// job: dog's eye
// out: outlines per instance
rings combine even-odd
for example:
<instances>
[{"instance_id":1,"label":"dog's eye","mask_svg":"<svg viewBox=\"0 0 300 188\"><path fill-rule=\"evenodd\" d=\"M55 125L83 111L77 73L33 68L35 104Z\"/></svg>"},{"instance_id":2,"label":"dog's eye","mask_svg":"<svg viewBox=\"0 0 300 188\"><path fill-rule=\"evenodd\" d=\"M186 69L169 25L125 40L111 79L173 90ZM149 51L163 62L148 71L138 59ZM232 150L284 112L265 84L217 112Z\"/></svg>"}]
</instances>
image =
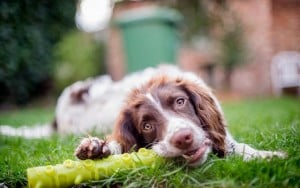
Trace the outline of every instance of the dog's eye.
<instances>
[{"instance_id":1,"label":"dog's eye","mask_svg":"<svg viewBox=\"0 0 300 188\"><path fill-rule=\"evenodd\" d=\"M143 124L143 130L148 131L152 130L153 127L152 126L150 123L147 123Z\"/></svg>"},{"instance_id":2,"label":"dog's eye","mask_svg":"<svg viewBox=\"0 0 300 188\"><path fill-rule=\"evenodd\" d=\"M185 104L185 99L180 97L181 98L177 98L176 100L176 104L181 106Z\"/></svg>"}]
</instances>

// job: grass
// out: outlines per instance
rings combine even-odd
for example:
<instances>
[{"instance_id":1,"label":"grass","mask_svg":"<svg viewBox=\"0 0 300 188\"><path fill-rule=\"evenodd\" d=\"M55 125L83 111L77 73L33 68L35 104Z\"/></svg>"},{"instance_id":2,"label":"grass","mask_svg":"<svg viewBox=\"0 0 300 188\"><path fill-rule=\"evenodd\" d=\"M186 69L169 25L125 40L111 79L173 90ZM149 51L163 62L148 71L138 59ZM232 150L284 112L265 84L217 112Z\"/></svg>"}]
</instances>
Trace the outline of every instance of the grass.
<instances>
[{"instance_id":1,"label":"grass","mask_svg":"<svg viewBox=\"0 0 300 188\"><path fill-rule=\"evenodd\" d=\"M24 125L30 125L47 123L51 122L54 116L54 107L32 107L30 108L24 108L17 110L7 111L1 112L0 110L0 125L13 125L17 127Z\"/></svg>"},{"instance_id":2,"label":"grass","mask_svg":"<svg viewBox=\"0 0 300 188\"><path fill-rule=\"evenodd\" d=\"M248 143L255 147L260 149L277 150L282 150L288 152L288 158L283 160L275 158L268 161L259 159L248 162L243 162L241 158L237 156L231 156L221 159L211 155L208 160L203 166L196 168L188 168L183 164L172 161L168 161L151 168L144 167L135 169L130 171L122 170L107 179L87 183L83 186L90 186L109 187L116 184L122 185L125 187L300 187L300 101L292 98L283 98L279 99L267 99L251 100L239 102L224 103L223 106L230 130L233 135L238 141ZM25 172L26 168L35 166L60 163L67 159L75 159L72 152L78 143L80 138L74 136L62 137L56 135L47 139L40 139L32 140L2 136L0 138L0 184L3 183L9 187L18 187L27 185L26 176ZM43 123L51 120L53 116L53 108L41 109L37 108L17 111L7 112L0 114L0 124L11 124L18 125L25 124Z\"/></svg>"}]
</instances>

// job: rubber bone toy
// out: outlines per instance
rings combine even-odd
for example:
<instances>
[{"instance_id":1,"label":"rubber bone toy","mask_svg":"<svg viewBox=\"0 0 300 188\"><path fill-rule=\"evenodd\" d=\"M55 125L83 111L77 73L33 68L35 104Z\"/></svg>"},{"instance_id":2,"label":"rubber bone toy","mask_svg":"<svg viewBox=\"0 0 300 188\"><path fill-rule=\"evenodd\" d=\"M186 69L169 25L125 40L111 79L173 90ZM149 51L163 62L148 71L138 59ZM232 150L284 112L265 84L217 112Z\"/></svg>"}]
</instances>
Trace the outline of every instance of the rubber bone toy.
<instances>
[{"instance_id":1,"label":"rubber bone toy","mask_svg":"<svg viewBox=\"0 0 300 188\"><path fill-rule=\"evenodd\" d=\"M80 161L66 160L61 164L44 166L40 166L27 169L28 186L29 188L52 187L67 187L75 184L75 185L91 180L99 180L112 175L119 169L127 169L142 166L150 166L154 164L157 160L161 158L155 154L152 150L141 148L138 152L128 153L123 154L119 155L112 155L106 158L97 160L84 160Z\"/></svg>"}]
</instances>

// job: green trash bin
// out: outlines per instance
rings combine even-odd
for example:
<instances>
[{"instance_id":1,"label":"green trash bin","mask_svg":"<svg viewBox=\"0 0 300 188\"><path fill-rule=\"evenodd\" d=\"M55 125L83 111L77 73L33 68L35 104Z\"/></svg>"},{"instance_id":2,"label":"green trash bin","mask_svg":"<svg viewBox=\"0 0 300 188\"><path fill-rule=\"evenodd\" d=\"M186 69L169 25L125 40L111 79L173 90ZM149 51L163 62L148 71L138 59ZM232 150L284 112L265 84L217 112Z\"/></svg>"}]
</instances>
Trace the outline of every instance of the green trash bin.
<instances>
[{"instance_id":1,"label":"green trash bin","mask_svg":"<svg viewBox=\"0 0 300 188\"><path fill-rule=\"evenodd\" d=\"M169 63L176 64L177 52L180 46L180 42L178 28L181 22L182 18L181 14L174 10L166 8L152 7L150 8L140 8L126 11L118 16L115 21L120 28L123 39L123 45L125 53L125 58L127 65L127 71L131 72L143 69L147 67L154 67L159 64L164 63Z\"/></svg>"}]
</instances>

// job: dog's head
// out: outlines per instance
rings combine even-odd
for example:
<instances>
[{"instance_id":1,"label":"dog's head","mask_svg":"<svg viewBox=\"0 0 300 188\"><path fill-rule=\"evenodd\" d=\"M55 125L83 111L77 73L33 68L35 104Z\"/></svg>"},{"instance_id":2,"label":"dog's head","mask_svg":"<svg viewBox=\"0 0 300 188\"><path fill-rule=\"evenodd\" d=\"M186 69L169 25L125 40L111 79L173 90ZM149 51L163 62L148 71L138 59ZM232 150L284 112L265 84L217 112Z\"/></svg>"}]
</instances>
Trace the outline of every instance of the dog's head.
<instances>
[{"instance_id":1,"label":"dog's head","mask_svg":"<svg viewBox=\"0 0 300 188\"><path fill-rule=\"evenodd\" d=\"M154 78L144 85L132 91L128 97L126 103L117 120L113 135L122 146L124 152L129 152L134 146L136 150L141 147L147 147L151 148L158 154L164 157L177 157L182 156L187 159L190 165L195 165L202 164L206 159L209 152L212 151L219 156L224 156L225 148L225 130L223 116L221 111L209 88L200 85L190 80L181 78L176 79L163 76L158 78Z\"/></svg>"}]
</instances>

